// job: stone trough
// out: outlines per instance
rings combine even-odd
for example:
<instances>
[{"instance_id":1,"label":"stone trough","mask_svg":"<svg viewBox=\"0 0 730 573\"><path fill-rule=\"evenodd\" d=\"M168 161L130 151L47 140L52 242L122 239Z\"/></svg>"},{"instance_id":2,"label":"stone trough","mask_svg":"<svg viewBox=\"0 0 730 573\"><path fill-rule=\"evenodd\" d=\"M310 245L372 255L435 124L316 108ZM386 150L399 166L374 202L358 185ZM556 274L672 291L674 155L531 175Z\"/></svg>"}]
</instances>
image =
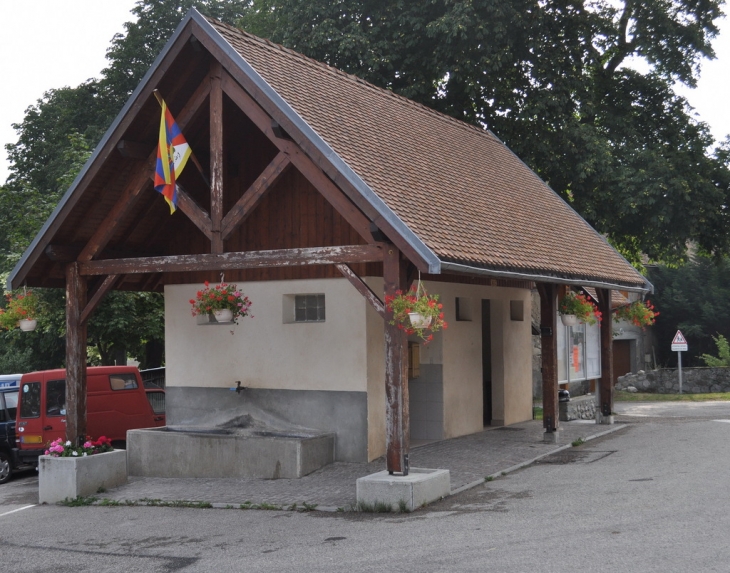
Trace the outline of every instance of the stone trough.
<instances>
[{"instance_id":1,"label":"stone trough","mask_svg":"<svg viewBox=\"0 0 730 573\"><path fill-rule=\"evenodd\" d=\"M335 447L335 434L304 430L281 430L256 427L221 427L169 426L161 428L130 430L127 435L128 472L130 476L166 477L227 478L262 478L267 479L300 478L334 461Z\"/></svg>"}]
</instances>

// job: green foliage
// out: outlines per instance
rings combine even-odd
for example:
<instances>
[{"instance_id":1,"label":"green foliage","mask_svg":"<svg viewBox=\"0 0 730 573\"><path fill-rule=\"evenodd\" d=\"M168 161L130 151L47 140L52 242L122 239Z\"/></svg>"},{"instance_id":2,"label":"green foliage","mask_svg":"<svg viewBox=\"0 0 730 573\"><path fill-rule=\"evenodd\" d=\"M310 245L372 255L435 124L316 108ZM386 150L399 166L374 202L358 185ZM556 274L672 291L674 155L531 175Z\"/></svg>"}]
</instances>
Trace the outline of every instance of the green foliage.
<instances>
[{"instance_id":1,"label":"green foliage","mask_svg":"<svg viewBox=\"0 0 730 573\"><path fill-rule=\"evenodd\" d=\"M649 278L655 286L654 303L661 311L653 328L656 341L655 351L660 365L675 366L678 353L670 351L671 341L679 328L689 341L689 351L682 353L683 366L700 366L705 364L699 361L700 356L714 351L713 333L724 336L730 340L730 261L726 259L710 259L703 257L697 257L686 264L677 267L661 266L649 268Z\"/></svg>"},{"instance_id":2,"label":"green foliage","mask_svg":"<svg viewBox=\"0 0 730 573\"><path fill-rule=\"evenodd\" d=\"M730 192L727 146L713 154L708 151L713 142L706 125L693 120L687 102L672 91L676 80L694 86L702 58L714 57L711 44L721 12L719 0L666 2L662 0L586 3L527 0L493 0L406 2L399 0L311 0L254 0L239 24L245 28L457 118L490 128L633 262L640 266L640 254L672 263L684 259L688 239L705 252L727 253L730 248L725 206ZM643 58L651 69L643 74L626 67L631 58Z\"/></svg>"},{"instance_id":3,"label":"green foliage","mask_svg":"<svg viewBox=\"0 0 730 573\"><path fill-rule=\"evenodd\" d=\"M717 348L718 356L716 357L708 354L704 354L700 357L708 367L730 367L730 344L726 338L719 333L717 337L712 336Z\"/></svg>"}]
</instances>

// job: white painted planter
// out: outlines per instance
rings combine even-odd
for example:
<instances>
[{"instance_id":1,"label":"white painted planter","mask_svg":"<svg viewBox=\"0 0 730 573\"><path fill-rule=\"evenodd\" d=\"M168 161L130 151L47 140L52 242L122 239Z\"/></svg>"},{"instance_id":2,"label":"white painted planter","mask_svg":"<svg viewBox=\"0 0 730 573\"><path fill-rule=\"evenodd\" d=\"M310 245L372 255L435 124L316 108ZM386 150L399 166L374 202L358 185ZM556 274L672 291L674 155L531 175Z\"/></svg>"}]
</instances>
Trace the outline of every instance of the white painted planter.
<instances>
[{"instance_id":1,"label":"white painted planter","mask_svg":"<svg viewBox=\"0 0 730 573\"><path fill-rule=\"evenodd\" d=\"M114 488L127 482L127 465L126 450L114 450L114 451L82 457L62 457L40 456L38 460L39 478L39 503L57 503L67 498L74 499L79 496L86 497L97 494L100 488Z\"/></svg>"},{"instance_id":2,"label":"white painted planter","mask_svg":"<svg viewBox=\"0 0 730 573\"><path fill-rule=\"evenodd\" d=\"M213 314L217 322L222 323L228 323L232 322L233 318L233 312L229 309L223 309L219 310L213 310Z\"/></svg>"},{"instance_id":3,"label":"white painted planter","mask_svg":"<svg viewBox=\"0 0 730 573\"><path fill-rule=\"evenodd\" d=\"M575 315L560 315L561 317L562 324L566 326L575 326L579 323L577 316Z\"/></svg>"},{"instance_id":4,"label":"white painted planter","mask_svg":"<svg viewBox=\"0 0 730 573\"><path fill-rule=\"evenodd\" d=\"M432 321L432 316L425 317L419 313L409 313L409 317L411 324L414 328L425 328L429 327Z\"/></svg>"},{"instance_id":5,"label":"white painted planter","mask_svg":"<svg viewBox=\"0 0 730 573\"><path fill-rule=\"evenodd\" d=\"M34 331L37 325L37 319L20 319L19 324L20 330L25 332Z\"/></svg>"}]
</instances>

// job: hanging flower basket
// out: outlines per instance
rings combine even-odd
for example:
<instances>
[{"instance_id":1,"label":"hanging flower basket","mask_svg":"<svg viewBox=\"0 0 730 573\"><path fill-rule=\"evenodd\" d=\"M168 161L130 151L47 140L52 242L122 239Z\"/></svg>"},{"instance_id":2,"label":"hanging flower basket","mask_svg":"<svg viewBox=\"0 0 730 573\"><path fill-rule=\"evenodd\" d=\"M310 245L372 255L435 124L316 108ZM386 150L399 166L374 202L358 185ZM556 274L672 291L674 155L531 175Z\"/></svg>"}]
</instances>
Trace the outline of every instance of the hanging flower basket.
<instances>
[{"instance_id":1,"label":"hanging flower basket","mask_svg":"<svg viewBox=\"0 0 730 573\"><path fill-rule=\"evenodd\" d=\"M579 321L577 316L572 314L561 314L560 316L562 324L565 326L576 326Z\"/></svg>"},{"instance_id":2,"label":"hanging flower basket","mask_svg":"<svg viewBox=\"0 0 730 573\"><path fill-rule=\"evenodd\" d=\"M558 307L558 311L561 316L561 320L565 326L575 326L578 321L584 322L590 325L600 323L602 314L592 302L583 294L580 294L570 291L560 301ZM571 316L575 318L575 322L570 318Z\"/></svg>"},{"instance_id":3,"label":"hanging flower basket","mask_svg":"<svg viewBox=\"0 0 730 573\"><path fill-rule=\"evenodd\" d=\"M655 310L655 308L649 300L645 301L635 301L631 304L619 307L613 311L613 318L615 322L624 320L642 328L653 325L656 318L660 313Z\"/></svg>"},{"instance_id":4,"label":"hanging flower basket","mask_svg":"<svg viewBox=\"0 0 730 573\"><path fill-rule=\"evenodd\" d=\"M443 306L439 301L439 295L429 295L419 279L418 285L405 293L397 289L395 296L385 296L386 308L394 314L390 324L395 325L409 335L415 334L424 340L425 345L433 339L433 333L448 326L444 319Z\"/></svg>"},{"instance_id":5,"label":"hanging flower basket","mask_svg":"<svg viewBox=\"0 0 730 573\"><path fill-rule=\"evenodd\" d=\"M38 297L31 291L23 289L24 290L13 293L6 294L7 304L6 309L0 309L0 327L11 330L18 326L21 330L26 332L35 330L37 323L38 310L40 305Z\"/></svg>"},{"instance_id":6,"label":"hanging flower basket","mask_svg":"<svg viewBox=\"0 0 730 573\"><path fill-rule=\"evenodd\" d=\"M249 316L251 301L238 289L237 285L223 282L211 288L207 280L203 289L196 292L196 298L189 301L192 306L192 315L214 315L217 323L236 323L239 317Z\"/></svg>"}]
</instances>

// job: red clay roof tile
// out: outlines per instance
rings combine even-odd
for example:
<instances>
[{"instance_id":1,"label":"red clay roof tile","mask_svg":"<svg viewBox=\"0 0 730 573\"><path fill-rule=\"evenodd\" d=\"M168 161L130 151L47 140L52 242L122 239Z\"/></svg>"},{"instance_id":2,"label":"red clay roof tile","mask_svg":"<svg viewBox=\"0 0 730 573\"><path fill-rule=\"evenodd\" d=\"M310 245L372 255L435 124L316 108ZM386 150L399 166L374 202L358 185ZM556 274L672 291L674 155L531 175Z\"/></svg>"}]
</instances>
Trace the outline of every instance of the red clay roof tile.
<instances>
[{"instance_id":1,"label":"red clay roof tile","mask_svg":"<svg viewBox=\"0 0 730 573\"><path fill-rule=\"evenodd\" d=\"M210 20L215 29L384 202L441 260L489 269L638 286L644 285L643 277L491 132L469 125L277 45L215 21Z\"/></svg>"}]
</instances>

